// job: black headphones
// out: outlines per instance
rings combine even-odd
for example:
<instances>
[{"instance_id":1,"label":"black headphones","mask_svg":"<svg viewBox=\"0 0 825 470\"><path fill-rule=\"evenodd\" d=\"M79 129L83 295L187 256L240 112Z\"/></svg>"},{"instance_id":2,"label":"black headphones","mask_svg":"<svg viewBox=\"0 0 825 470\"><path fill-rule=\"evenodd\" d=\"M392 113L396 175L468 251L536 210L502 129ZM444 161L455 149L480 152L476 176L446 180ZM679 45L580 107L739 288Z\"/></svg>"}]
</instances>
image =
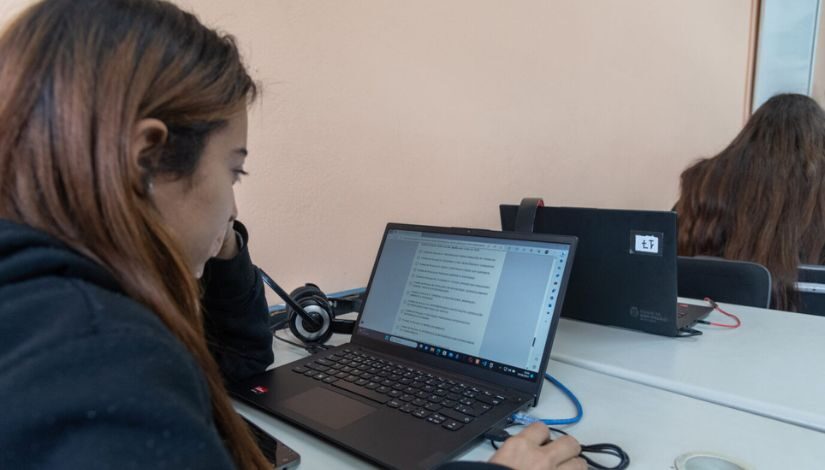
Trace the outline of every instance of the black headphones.
<instances>
[{"instance_id":1,"label":"black headphones","mask_svg":"<svg viewBox=\"0 0 825 470\"><path fill-rule=\"evenodd\" d=\"M261 269L259 268L263 280L286 304L286 312L271 316L271 323L273 331L282 328L287 325L294 336L307 346L321 345L327 341L333 333L352 334L355 324L355 320L342 320L334 318L342 314L360 310L361 304L361 299L338 298L332 299L328 297L314 284L308 283L288 294Z\"/></svg>"}]
</instances>

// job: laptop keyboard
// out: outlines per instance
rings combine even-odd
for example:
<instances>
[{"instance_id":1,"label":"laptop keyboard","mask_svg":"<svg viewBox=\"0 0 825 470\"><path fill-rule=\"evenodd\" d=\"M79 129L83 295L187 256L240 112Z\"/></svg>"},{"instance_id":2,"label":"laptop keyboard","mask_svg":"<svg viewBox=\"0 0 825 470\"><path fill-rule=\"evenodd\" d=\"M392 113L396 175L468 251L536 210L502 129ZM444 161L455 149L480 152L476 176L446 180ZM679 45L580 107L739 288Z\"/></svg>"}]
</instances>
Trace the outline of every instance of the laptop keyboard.
<instances>
[{"instance_id":1,"label":"laptop keyboard","mask_svg":"<svg viewBox=\"0 0 825 470\"><path fill-rule=\"evenodd\" d=\"M456 431L504 401L505 397L477 387L448 379L401 364L349 349L342 349L336 353L292 369L295 372L369 399L451 431Z\"/></svg>"}]
</instances>

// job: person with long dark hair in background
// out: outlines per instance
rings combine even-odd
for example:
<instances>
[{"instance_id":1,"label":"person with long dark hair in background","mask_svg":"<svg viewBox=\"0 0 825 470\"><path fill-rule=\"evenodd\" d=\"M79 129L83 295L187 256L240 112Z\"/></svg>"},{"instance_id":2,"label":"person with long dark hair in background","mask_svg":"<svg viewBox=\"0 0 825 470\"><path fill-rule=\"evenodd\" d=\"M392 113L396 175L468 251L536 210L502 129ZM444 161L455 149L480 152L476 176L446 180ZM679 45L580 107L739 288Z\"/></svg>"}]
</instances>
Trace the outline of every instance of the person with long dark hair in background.
<instances>
[{"instance_id":1,"label":"person with long dark hair in background","mask_svg":"<svg viewBox=\"0 0 825 470\"><path fill-rule=\"evenodd\" d=\"M237 219L234 186L243 175L247 149L247 109L259 91L241 61L234 39L205 27L192 15L167 2L155 0L43 0L27 8L0 36L0 402L3 406L0 430L0 468L271 468L229 400L223 383L262 372L273 360L266 301L260 276L249 258L249 235ZM507 441L492 461L517 468L585 469L575 439L563 438L548 444L548 429L538 424Z\"/></svg>"},{"instance_id":2,"label":"person with long dark hair in background","mask_svg":"<svg viewBox=\"0 0 825 470\"><path fill-rule=\"evenodd\" d=\"M825 112L812 98L796 94L783 94L772 97L755 112L735 139L719 155L698 161L681 174L681 195L676 207L679 222L678 253L684 256L703 255L756 262L765 266L773 276L772 303L776 309L796 311L799 300L794 290L799 264L823 264L825 260Z\"/></svg>"}]
</instances>

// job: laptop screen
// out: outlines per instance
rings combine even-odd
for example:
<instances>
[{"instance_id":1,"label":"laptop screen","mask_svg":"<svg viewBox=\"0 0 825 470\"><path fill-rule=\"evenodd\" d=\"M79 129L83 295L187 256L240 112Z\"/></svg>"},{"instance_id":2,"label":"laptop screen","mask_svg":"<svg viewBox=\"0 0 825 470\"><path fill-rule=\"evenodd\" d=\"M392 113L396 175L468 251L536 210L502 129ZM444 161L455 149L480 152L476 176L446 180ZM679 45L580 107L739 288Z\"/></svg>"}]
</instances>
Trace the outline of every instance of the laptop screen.
<instances>
[{"instance_id":1,"label":"laptop screen","mask_svg":"<svg viewBox=\"0 0 825 470\"><path fill-rule=\"evenodd\" d=\"M420 351L527 380L533 380L538 374L551 326L570 246L566 244L390 229L387 233L360 319L358 334L416 349Z\"/></svg>"}]
</instances>

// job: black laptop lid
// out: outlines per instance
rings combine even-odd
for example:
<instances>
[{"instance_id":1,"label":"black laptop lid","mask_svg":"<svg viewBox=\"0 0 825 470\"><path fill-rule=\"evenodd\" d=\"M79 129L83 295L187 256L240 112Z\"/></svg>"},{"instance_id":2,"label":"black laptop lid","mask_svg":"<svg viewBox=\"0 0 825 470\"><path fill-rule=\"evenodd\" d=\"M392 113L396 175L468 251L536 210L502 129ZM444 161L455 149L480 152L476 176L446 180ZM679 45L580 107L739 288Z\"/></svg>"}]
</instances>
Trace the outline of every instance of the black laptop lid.
<instances>
[{"instance_id":1,"label":"black laptop lid","mask_svg":"<svg viewBox=\"0 0 825 470\"><path fill-rule=\"evenodd\" d=\"M677 292L676 255L676 213L670 212L558 207L541 207L537 209L534 231L538 233L552 233L575 236L580 239L562 316L596 323L619 326L670 336L679 334L676 322ZM514 230L518 205L500 205L500 212L503 230Z\"/></svg>"},{"instance_id":2,"label":"black laptop lid","mask_svg":"<svg viewBox=\"0 0 825 470\"><path fill-rule=\"evenodd\" d=\"M365 295L364 305L358 319L352 342L392 353L420 363L523 392L532 397L538 397L562 305L576 245L575 237L534 234L520 234L481 230L388 224Z\"/></svg>"}]
</instances>

